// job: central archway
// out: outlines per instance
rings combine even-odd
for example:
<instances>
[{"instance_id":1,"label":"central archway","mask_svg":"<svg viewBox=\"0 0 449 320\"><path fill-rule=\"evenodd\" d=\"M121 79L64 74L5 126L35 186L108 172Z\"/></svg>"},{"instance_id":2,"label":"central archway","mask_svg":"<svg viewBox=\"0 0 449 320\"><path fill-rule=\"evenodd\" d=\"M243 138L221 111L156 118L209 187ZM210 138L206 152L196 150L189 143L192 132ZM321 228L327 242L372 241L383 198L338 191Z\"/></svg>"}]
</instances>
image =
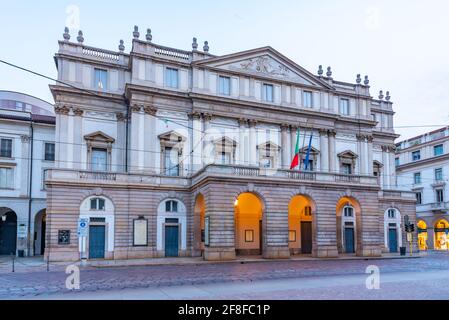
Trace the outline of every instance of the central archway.
<instances>
[{"instance_id":1,"label":"central archway","mask_svg":"<svg viewBox=\"0 0 449 320\"><path fill-rule=\"evenodd\" d=\"M336 206L337 228L337 243L338 253L354 254L361 251L361 207L358 201L352 197L346 196L340 198Z\"/></svg>"},{"instance_id":2,"label":"central archway","mask_svg":"<svg viewBox=\"0 0 449 320\"><path fill-rule=\"evenodd\" d=\"M262 229L263 211L263 204L259 197L252 193L247 192L239 195L235 201L234 206L235 213L234 217L235 221L235 249L237 255L261 255L263 246L263 233Z\"/></svg>"},{"instance_id":3,"label":"central archway","mask_svg":"<svg viewBox=\"0 0 449 320\"><path fill-rule=\"evenodd\" d=\"M291 254L311 254L313 249L313 240L314 236L313 227L313 219L314 205L311 199L303 195L296 195L290 200L289 207L289 214L288 218L289 222L289 249Z\"/></svg>"}]
</instances>

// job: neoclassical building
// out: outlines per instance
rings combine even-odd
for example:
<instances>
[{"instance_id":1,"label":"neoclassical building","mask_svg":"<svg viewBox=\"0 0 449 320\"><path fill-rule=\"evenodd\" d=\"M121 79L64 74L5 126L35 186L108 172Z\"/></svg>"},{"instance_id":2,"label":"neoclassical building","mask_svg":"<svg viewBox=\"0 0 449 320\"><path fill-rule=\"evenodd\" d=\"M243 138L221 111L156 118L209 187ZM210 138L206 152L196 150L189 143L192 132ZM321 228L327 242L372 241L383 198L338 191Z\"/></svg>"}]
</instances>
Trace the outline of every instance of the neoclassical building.
<instances>
[{"instance_id":1,"label":"neoclassical building","mask_svg":"<svg viewBox=\"0 0 449 320\"><path fill-rule=\"evenodd\" d=\"M392 128L394 114L389 94L371 97L368 77L357 76L354 84L333 79L331 67L313 74L272 48L265 47L219 56L210 53L207 40L201 50L195 38L189 51L166 47L154 43L149 28L143 41L135 26L131 50L127 54L122 40L116 52L85 45L81 30L74 42L66 29L55 58L59 83L50 86L55 100L56 124L56 168L47 172L47 231L46 254L51 260L116 259L185 256L202 256L207 260L235 259L239 255L260 255L265 258L286 258L298 254L309 254L316 257L336 257L342 254L354 254L360 256L379 256L385 252L399 252L399 247L406 246L403 225L404 216L415 222L415 194L396 189L394 154L396 135ZM289 169L298 140L300 168Z\"/></svg>"},{"instance_id":2,"label":"neoclassical building","mask_svg":"<svg viewBox=\"0 0 449 320\"><path fill-rule=\"evenodd\" d=\"M448 184L449 160L449 127L444 127L397 143L396 158L396 165L398 185L412 190L416 195L416 203L418 242L419 250L449 250L449 203L448 198L449 188Z\"/></svg>"}]
</instances>

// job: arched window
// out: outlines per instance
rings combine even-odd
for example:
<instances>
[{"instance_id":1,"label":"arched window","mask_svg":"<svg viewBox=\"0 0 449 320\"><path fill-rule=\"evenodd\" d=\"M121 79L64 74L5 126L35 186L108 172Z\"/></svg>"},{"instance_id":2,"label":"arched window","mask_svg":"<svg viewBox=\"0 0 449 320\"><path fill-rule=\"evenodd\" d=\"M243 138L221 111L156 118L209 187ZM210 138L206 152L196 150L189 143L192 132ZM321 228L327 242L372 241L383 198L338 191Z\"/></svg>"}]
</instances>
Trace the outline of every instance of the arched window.
<instances>
[{"instance_id":1,"label":"arched window","mask_svg":"<svg viewBox=\"0 0 449 320\"><path fill-rule=\"evenodd\" d=\"M388 209L388 213L386 214L388 214L388 218L394 219L395 217L396 219L396 210L394 209Z\"/></svg>"},{"instance_id":2,"label":"arched window","mask_svg":"<svg viewBox=\"0 0 449 320\"><path fill-rule=\"evenodd\" d=\"M349 206L345 206L343 210L344 217L353 217L354 215L354 211L353 207Z\"/></svg>"},{"instance_id":3,"label":"arched window","mask_svg":"<svg viewBox=\"0 0 449 320\"><path fill-rule=\"evenodd\" d=\"M165 202L165 211L168 212L178 212L178 202L173 200L169 200Z\"/></svg>"},{"instance_id":4,"label":"arched window","mask_svg":"<svg viewBox=\"0 0 449 320\"><path fill-rule=\"evenodd\" d=\"M90 201L90 210L100 210L104 211L105 209L105 200L101 198L92 198Z\"/></svg>"}]
</instances>

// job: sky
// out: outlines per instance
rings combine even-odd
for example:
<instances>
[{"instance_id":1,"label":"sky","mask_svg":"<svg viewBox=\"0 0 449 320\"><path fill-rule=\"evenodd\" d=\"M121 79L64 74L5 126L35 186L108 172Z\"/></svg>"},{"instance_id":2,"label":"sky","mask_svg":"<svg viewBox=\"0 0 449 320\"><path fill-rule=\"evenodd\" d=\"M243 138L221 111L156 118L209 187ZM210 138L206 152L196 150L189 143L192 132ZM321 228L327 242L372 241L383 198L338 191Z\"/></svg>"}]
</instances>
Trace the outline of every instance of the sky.
<instances>
[{"instance_id":1,"label":"sky","mask_svg":"<svg viewBox=\"0 0 449 320\"><path fill-rule=\"evenodd\" d=\"M192 37L197 37L201 49L205 40L209 41L210 54L221 55L269 45L311 72L315 74L320 64L325 68L331 65L334 79L344 81L355 82L356 74L369 75L372 96L377 98L379 90L390 91L395 114L394 123L396 132L401 134L399 141L449 124L449 0L406 0L385 1L341 0L291 1L287 0L265 1L246 0L208 1L199 0L183 1L174 0L166 1L99 1L48 1L0 0L0 58L55 78L57 73L53 58L65 27L69 26L73 42L79 29L83 31L86 45L117 50L120 38L124 40L126 51L130 49L134 24L138 26L143 40L147 29L151 27L154 43L191 51ZM51 82L0 63L0 90L10 90L22 92L53 102L52 96L48 86Z\"/></svg>"}]
</instances>

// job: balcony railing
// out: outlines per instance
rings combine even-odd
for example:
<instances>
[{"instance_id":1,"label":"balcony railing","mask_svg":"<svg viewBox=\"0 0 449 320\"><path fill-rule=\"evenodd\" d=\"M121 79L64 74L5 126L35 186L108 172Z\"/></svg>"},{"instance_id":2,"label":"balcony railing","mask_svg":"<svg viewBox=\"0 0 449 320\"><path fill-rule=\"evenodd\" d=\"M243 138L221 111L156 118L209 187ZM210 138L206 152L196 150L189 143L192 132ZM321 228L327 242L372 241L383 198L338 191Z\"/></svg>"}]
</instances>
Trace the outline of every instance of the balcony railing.
<instances>
[{"instance_id":1,"label":"balcony railing","mask_svg":"<svg viewBox=\"0 0 449 320\"><path fill-rule=\"evenodd\" d=\"M191 186L208 177L223 178L227 179L232 178L243 178L256 179L270 181L274 180L287 181L301 181L313 183L329 184L360 185L375 187L379 186L377 177L373 176L336 174L325 172L302 171L279 169L263 168L251 166L209 164L191 176L169 176L157 174L145 173L96 172L83 170L61 169L50 169L45 172L45 179L47 182L68 183L81 183L125 185L139 185L143 184L154 185L183 186Z\"/></svg>"}]
</instances>

